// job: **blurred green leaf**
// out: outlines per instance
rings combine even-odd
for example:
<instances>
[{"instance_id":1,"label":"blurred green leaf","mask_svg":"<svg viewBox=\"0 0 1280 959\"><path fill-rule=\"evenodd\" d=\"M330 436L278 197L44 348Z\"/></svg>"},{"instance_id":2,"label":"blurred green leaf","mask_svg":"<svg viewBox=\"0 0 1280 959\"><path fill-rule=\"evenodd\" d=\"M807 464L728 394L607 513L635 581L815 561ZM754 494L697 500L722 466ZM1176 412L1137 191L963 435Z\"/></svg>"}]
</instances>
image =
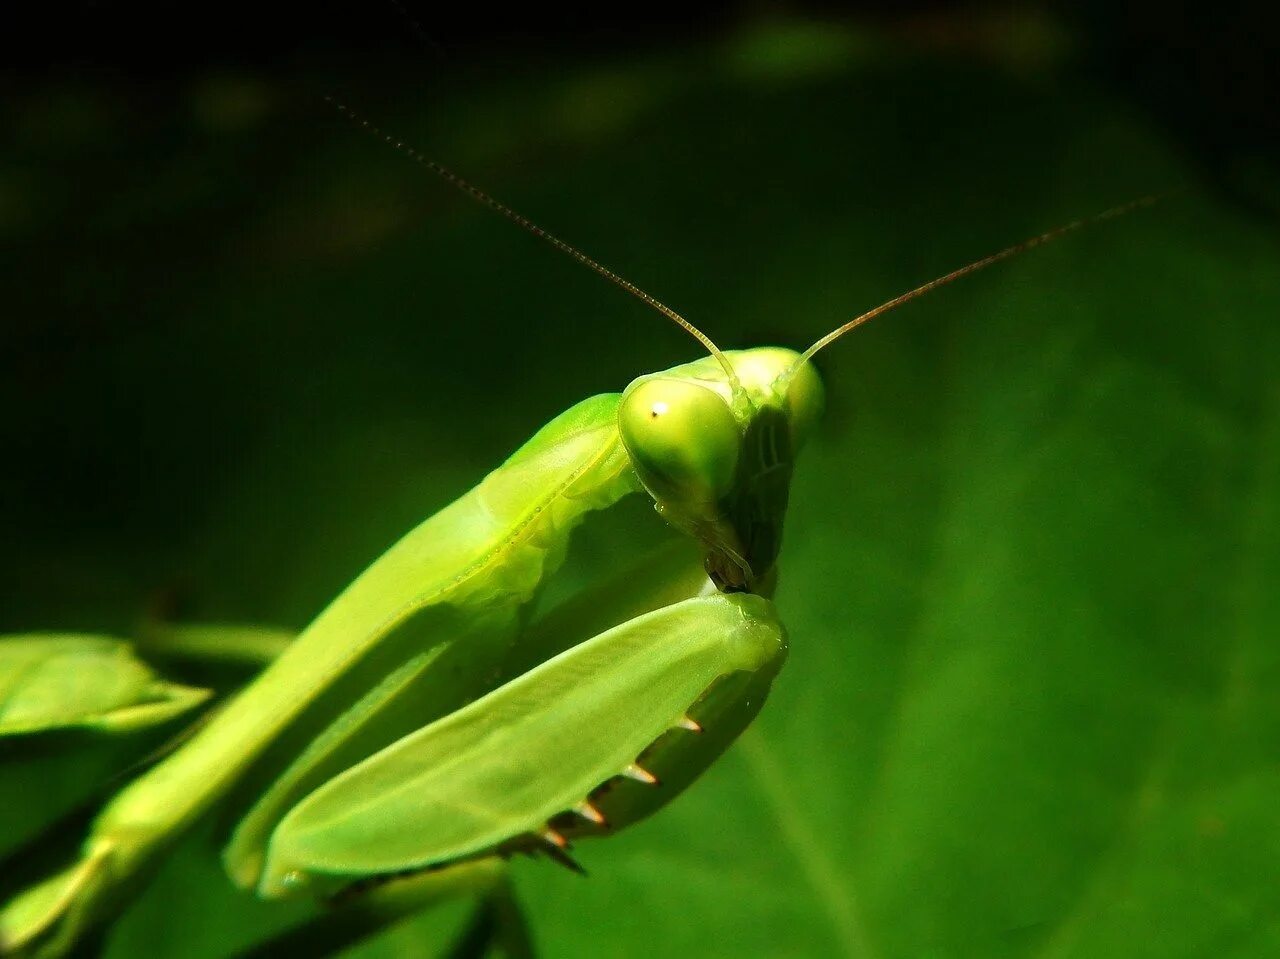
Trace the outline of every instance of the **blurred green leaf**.
<instances>
[{"instance_id":1,"label":"blurred green leaf","mask_svg":"<svg viewBox=\"0 0 1280 959\"><path fill-rule=\"evenodd\" d=\"M122 733L160 724L205 702L210 691L167 682L135 656L127 641L98 636L67 634L0 635L0 736L13 736L61 729L80 728L107 733Z\"/></svg>"}]
</instances>

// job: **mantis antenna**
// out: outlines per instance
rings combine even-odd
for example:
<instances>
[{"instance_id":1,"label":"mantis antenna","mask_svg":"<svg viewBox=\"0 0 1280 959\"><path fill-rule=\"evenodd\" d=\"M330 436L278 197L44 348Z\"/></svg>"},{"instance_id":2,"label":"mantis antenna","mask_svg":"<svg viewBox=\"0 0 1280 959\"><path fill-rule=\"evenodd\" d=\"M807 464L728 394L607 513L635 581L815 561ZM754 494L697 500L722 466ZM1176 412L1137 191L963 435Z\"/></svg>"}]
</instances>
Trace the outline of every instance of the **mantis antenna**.
<instances>
[{"instance_id":1,"label":"mantis antenna","mask_svg":"<svg viewBox=\"0 0 1280 959\"><path fill-rule=\"evenodd\" d=\"M639 287L478 188L442 165L430 159L412 147L388 134L343 103L327 95L325 99L350 121L424 167L461 191L595 272L667 317L690 334L702 344L723 368L735 393L741 389L732 366L717 346L707 335L678 313Z\"/></svg>"},{"instance_id":2,"label":"mantis antenna","mask_svg":"<svg viewBox=\"0 0 1280 959\"><path fill-rule=\"evenodd\" d=\"M921 285L886 302L854 318L823 336L806 350L793 368L797 368L821 350L850 331L882 314L931 291L991 265L1052 241L1066 234L1086 226L1090 226L1154 204L1163 194L1143 197L1111 208L1090 217L1076 220L1008 247Z\"/></svg>"}]
</instances>

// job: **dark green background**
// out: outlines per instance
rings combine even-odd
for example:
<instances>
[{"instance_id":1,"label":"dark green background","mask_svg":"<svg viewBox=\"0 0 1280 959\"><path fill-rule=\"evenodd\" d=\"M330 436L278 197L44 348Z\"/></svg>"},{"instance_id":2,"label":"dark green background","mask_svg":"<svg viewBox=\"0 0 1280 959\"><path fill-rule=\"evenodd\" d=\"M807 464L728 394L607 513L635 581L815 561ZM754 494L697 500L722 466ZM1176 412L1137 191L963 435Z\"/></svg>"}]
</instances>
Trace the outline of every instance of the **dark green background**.
<instances>
[{"instance_id":1,"label":"dark green background","mask_svg":"<svg viewBox=\"0 0 1280 959\"><path fill-rule=\"evenodd\" d=\"M564 406L698 354L697 345L661 318L347 125L320 98L332 91L684 312L724 346L804 345L853 314L1006 243L1139 195L1185 187L1160 205L1018 259L882 318L821 356L830 411L796 475L778 600L793 637L791 659L757 725L705 779L655 820L580 850L586 881L544 862L516 863L520 891L546 956L1263 957L1280 949L1280 243L1265 201L1278 186L1270 159L1188 133L1089 62L1090 29L1029 11L898 20L740 19L618 43L510 44L418 71L368 55L357 70L228 62L147 78L52 70L14 88L4 101L13 137L0 162L3 305L0 628L128 632L158 592L175 591L189 616L299 626L396 537L469 486ZM109 955L217 957L251 941L287 913L237 896L218 872L214 834L194 835L121 927ZM7 755L0 770L1 815L10 844L100 784L119 757L79 743ZM634 508L623 523L586 532L592 556L627 553L657 532L657 520ZM380 954L429 955L446 940L455 912L402 931Z\"/></svg>"}]
</instances>

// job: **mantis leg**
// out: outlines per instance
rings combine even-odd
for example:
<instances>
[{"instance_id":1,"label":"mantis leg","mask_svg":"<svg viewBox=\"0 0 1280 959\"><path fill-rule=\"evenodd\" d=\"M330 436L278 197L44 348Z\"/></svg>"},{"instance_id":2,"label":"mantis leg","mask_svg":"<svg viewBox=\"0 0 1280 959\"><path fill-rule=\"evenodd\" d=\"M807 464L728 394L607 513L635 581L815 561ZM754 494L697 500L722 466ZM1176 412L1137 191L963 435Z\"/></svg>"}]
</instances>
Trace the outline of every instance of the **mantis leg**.
<instances>
[{"instance_id":1,"label":"mantis leg","mask_svg":"<svg viewBox=\"0 0 1280 959\"><path fill-rule=\"evenodd\" d=\"M771 602L757 595L719 593L690 599L638 616L570 649L467 706L398 741L315 790L285 816L271 837L259 892L274 897L305 888L320 890L364 878L434 867L496 851L533 847L559 851L567 831L577 834L624 825L652 812L705 767L751 719L786 655L786 637ZM664 775L671 782L667 790L654 788ZM642 781L630 789L620 783L627 777ZM693 730L717 730L705 739ZM637 759L648 761L653 770L640 769Z\"/></svg>"},{"instance_id":2,"label":"mantis leg","mask_svg":"<svg viewBox=\"0 0 1280 959\"><path fill-rule=\"evenodd\" d=\"M522 918L509 885L505 863L494 856L443 869L401 878L354 894L344 896L314 918L239 953L235 959L268 959L275 956L293 956L322 957L336 954L400 922L449 900L464 896L477 896L476 919L462 938L475 937L481 920L487 941L491 941L509 929L517 931L522 927Z\"/></svg>"},{"instance_id":3,"label":"mantis leg","mask_svg":"<svg viewBox=\"0 0 1280 959\"><path fill-rule=\"evenodd\" d=\"M276 816L327 774L491 687L505 653L527 620L531 602L565 555L570 531L589 512L605 508L639 488L616 430L617 394L586 399L551 422L475 488L410 532L361 575L252 682L220 709L179 748L117 795L94 823L79 862L23 893L0 909L0 952L59 956L100 923L110 920L152 873L160 856L214 803L237 804L277 782L282 770L291 771L257 821L264 839ZM245 885L255 882L260 850L248 841L238 844L233 872ZM440 695L414 700L417 676ZM321 738L315 752L301 755Z\"/></svg>"},{"instance_id":4,"label":"mantis leg","mask_svg":"<svg viewBox=\"0 0 1280 959\"><path fill-rule=\"evenodd\" d=\"M148 620L139 631L136 647L146 656L167 660L231 666L243 669L260 669L278 658L297 636L296 631L266 626L235 623L189 623Z\"/></svg>"},{"instance_id":5,"label":"mantis leg","mask_svg":"<svg viewBox=\"0 0 1280 959\"><path fill-rule=\"evenodd\" d=\"M351 888L317 917L242 954L238 959L283 955L330 955L448 899L475 895L477 904L473 920L448 955L480 955L493 945L513 957L533 954L519 905L512 894L501 857L489 856L434 870ZM697 546L678 537L541 614L521 635L503 672L510 679L616 624L700 593L709 585Z\"/></svg>"}]
</instances>

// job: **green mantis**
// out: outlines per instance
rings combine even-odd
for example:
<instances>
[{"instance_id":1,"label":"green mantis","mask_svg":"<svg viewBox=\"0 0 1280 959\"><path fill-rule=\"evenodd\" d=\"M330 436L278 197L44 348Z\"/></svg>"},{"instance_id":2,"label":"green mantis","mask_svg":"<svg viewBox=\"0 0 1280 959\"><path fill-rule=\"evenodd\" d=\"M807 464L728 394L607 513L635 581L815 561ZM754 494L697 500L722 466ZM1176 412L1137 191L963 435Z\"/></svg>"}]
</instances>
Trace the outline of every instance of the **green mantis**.
<instances>
[{"instance_id":1,"label":"green mantis","mask_svg":"<svg viewBox=\"0 0 1280 959\"><path fill-rule=\"evenodd\" d=\"M389 896L399 887L420 890L414 908L450 892L488 893L502 882L502 862L512 853L533 850L572 866L567 845L577 837L607 834L653 813L702 772L754 717L786 657L787 636L772 600L793 465L820 415L823 390L810 358L859 324L930 289L1079 225L1075 223L947 275L842 325L802 354L778 347L724 352L673 310L425 159L431 169L653 306L702 341L710 356L635 381L622 393L589 398L556 417L481 483L405 536L334 600L253 682L199 725L174 751L119 792L96 817L76 860L34 884L0 911L0 942L5 952L58 956L111 920L142 887L175 841L217 806L235 822L223 856L234 883L265 898ZM546 585L564 559L575 525L630 495L649 495L665 523L698 546L698 564L660 555L636 567L625 590L611 589L534 617ZM507 665L514 649L536 666L513 674Z\"/></svg>"}]
</instances>

